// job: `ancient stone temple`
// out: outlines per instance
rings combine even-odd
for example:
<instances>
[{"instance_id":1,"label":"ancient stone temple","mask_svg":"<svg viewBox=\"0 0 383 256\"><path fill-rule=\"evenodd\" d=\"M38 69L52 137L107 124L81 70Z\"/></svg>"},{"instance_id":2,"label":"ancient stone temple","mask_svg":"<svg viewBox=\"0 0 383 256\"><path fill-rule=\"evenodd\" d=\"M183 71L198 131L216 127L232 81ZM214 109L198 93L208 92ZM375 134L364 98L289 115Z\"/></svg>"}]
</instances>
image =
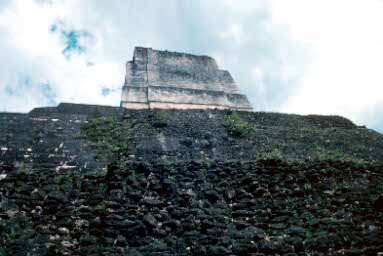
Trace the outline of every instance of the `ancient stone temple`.
<instances>
[{"instance_id":1,"label":"ancient stone temple","mask_svg":"<svg viewBox=\"0 0 383 256\"><path fill-rule=\"evenodd\" d=\"M165 109L229 109L245 111L252 111L252 107L245 95L241 94L233 79L228 71L218 69L218 66L213 58L206 56L198 56L182 53L163 51L159 51L149 48L135 47L133 60L128 62L126 66L126 77L121 96L121 106L128 109L152 109L156 108Z\"/></svg>"}]
</instances>

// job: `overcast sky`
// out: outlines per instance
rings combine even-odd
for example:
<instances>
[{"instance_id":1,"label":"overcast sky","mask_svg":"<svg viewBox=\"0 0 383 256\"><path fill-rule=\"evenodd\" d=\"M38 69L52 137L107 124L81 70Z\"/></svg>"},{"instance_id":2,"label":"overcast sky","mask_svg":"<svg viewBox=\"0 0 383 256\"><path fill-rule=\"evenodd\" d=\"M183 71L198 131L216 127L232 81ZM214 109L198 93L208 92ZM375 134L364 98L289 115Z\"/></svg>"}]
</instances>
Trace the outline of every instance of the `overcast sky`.
<instances>
[{"instance_id":1,"label":"overcast sky","mask_svg":"<svg viewBox=\"0 0 383 256\"><path fill-rule=\"evenodd\" d=\"M0 0L0 111L26 112L37 106L53 106L61 102L85 103L118 106L125 73L124 64L132 58L134 46L140 46L212 56L216 59L221 69L229 70L243 93L247 95L256 111L267 111L304 114L332 114L345 116L358 124L383 132L383 47L383 1L377 0L170 0Z\"/></svg>"}]
</instances>

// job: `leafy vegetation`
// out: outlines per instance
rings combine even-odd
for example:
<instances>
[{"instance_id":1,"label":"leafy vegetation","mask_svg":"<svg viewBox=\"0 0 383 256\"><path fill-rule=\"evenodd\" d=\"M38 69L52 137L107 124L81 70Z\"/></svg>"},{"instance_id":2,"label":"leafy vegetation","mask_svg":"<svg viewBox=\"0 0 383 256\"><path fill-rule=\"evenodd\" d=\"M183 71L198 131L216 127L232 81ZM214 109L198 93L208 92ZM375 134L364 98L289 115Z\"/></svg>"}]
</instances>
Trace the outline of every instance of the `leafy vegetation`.
<instances>
[{"instance_id":1,"label":"leafy vegetation","mask_svg":"<svg viewBox=\"0 0 383 256\"><path fill-rule=\"evenodd\" d=\"M153 124L154 127L158 128L162 128L168 126L168 123L171 118L171 114L169 110L161 110L159 111L154 113Z\"/></svg>"},{"instance_id":2,"label":"leafy vegetation","mask_svg":"<svg viewBox=\"0 0 383 256\"><path fill-rule=\"evenodd\" d=\"M257 155L256 159L259 160L274 160L279 161L284 160L284 158L282 153L277 147L270 152L266 153L267 152L262 152Z\"/></svg>"},{"instance_id":3,"label":"leafy vegetation","mask_svg":"<svg viewBox=\"0 0 383 256\"><path fill-rule=\"evenodd\" d=\"M240 137L244 136L249 133L250 133L253 128L249 123L241 119L238 114L236 112L229 114L225 115L224 119L225 121L225 126L227 131L230 136L236 137Z\"/></svg>"},{"instance_id":4,"label":"leafy vegetation","mask_svg":"<svg viewBox=\"0 0 383 256\"><path fill-rule=\"evenodd\" d=\"M0 246L0 256L11 256L11 255L7 248Z\"/></svg>"},{"instance_id":5,"label":"leafy vegetation","mask_svg":"<svg viewBox=\"0 0 383 256\"><path fill-rule=\"evenodd\" d=\"M125 119L121 121L117 121L115 117L102 117L100 118L92 119L86 124L82 127L82 131L85 137L86 137L90 140L89 146L94 149L98 152L98 160L101 162L110 163L121 159L128 156L130 152L130 144L131 138L135 129L136 124L136 120Z\"/></svg>"},{"instance_id":6,"label":"leafy vegetation","mask_svg":"<svg viewBox=\"0 0 383 256\"><path fill-rule=\"evenodd\" d=\"M327 160L346 161L352 161L354 160L353 157L348 154L344 153L343 151L339 149L335 149L335 150L319 148L319 150L315 153L317 153L316 157L320 160Z\"/></svg>"}]
</instances>

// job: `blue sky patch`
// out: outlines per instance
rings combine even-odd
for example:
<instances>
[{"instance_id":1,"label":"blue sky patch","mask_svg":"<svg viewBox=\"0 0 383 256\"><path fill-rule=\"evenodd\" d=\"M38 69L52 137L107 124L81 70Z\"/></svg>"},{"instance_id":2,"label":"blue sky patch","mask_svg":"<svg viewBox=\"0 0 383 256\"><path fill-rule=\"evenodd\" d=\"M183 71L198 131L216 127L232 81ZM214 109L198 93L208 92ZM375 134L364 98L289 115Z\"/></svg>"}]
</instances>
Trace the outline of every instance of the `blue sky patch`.
<instances>
[{"instance_id":1,"label":"blue sky patch","mask_svg":"<svg viewBox=\"0 0 383 256\"><path fill-rule=\"evenodd\" d=\"M57 24L53 24L50 29L50 32L54 33L57 32L58 28L59 30L59 25Z\"/></svg>"},{"instance_id":2,"label":"blue sky patch","mask_svg":"<svg viewBox=\"0 0 383 256\"><path fill-rule=\"evenodd\" d=\"M66 47L63 49L62 53L69 61L74 54L85 54L88 48L96 43L96 38L94 35L87 31L80 30L68 29L62 21L58 21L50 27L50 33L59 33L63 40Z\"/></svg>"},{"instance_id":3,"label":"blue sky patch","mask_svg":"<svg viewBox=\"0 0 383 256\"><path fill-rule=\"evenodd\" d=\"M10 97L22 97L23 95L27 95L31 93L32 91L36 93L36 95L39 95L41 101L51 106L57 105L57 95L49 83L33 83L31 79L30 78L26 78L19 81L19 82L15 83L15 86L9 85L9 84L5 86L4 91L3 89L4 94Z\"/></svg>"},{"instance_id":4,"label":"blue sky patch","mask_svg":"<svg viewBox=\"0 0 383 256\"><path fill-rule=\"evenodd\" d=\"M105 97L109 95L111 91L111 89L109 88L103 87L101 91L101 94Z\"/></svg>"},{"instance_id":5,"label":"blue sky patch","mask_svg":"<svg viewBox=\"0 0 383 256\"><path fill-rule=\"evenodd\" d=\"M118 86L111 88L107 88L109 87L102 86L101 89L101 95L105 97L106 97L113 93L113 94L118 93L122 92L121 91L122 86Z\"/></svg>"},{"instance_id":6,"label":"blue sky patch","mask_svg":"<svg viewBox=\"0 0 383 256\"><path fill-rule=\"evenodd\" d=\"M21 79L16 85L17 86L12 86L8 84L4 89L5 94L9 96L22 96L25 92L27 90L31 88L32 87L32 83L29 77L25 79Z\"/></svg>"},{"instance_id":7,"label":"blue sky patch","mask_svg":"<svg viewBox=\"0 0 383 256\"><path fill-rule=\"evenodd\" d=\"M19 96L17 93L17 91L9 85L7 85L4 89L5 94L9 96Z\"/></svg>"},{"instance_id":8,"label":"blue sky patch","mask_svg":"<svg viewBox=\"0 0 383 256\"><path fill-rule=\"evenodd\" d=\"M48 100L48 104L52 106L54 106L58 104L57 100L57 96L53 89L52 88L48 83L45 83L41 85L41 90L44 97L44 98Z\"/></svg>"},{"instance_id":9,"label":"blue sky patch","mask_svg":"<svg viewBox=\"0 0 383 256\"><path fill-rule=\"evenodd\" d=\"M80 53L85 53L86 49L87 48L80 43L80 38L83 36L87 36L87 34L82 32L71 31L69 32L63 31L63 35L65 36L66 40L66 47L63 51L62 53L68 58L70 58L71 54L75 52Z\"/></svg>"}]
</instances>

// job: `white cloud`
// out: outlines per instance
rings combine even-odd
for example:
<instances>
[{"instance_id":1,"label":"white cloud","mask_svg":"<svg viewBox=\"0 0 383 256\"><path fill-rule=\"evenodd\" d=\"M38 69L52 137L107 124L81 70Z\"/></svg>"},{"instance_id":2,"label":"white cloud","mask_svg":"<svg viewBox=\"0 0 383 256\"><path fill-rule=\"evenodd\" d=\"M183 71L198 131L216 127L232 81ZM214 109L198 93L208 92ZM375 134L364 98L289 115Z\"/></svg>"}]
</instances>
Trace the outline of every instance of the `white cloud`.
<instances>
[{"instance_id":1,"label":"white cloud","mask_svg":"<svg viewBox=\"0 0 383 256\"><path fill-rule=\"evenodd\" d=\"M44 97L44 89L40 81L44 81L50 85L57 96L58 101L85 103L93 103L111 105L119 105L112 96L103 97L100 92L102 86L121 86L123 82L123 62L113 62L97 55L97 49L91 49L87 55L78 55L68 61L62 53L65 48L65 43L60 36L50 31L51 27L59 20L67 21L74 5L74 1L58 2L51 4L42 4L36 1L28 0L14 0L0 12L1 48L1 54L9 58L3 58L5 68L0 71L0 90L1 108L10 111L28 111L34 107L49 104L52 100ZM14 91L22 90L21 95L8 95L4 92L5 86L11 86ZM19 79L28 79L32 82L30 88L20 89ZM98 60L92 67L87 65L94 58ZM68 24L68 30L77 28L74 24ZM83 29L83 24L79 24L79 29ZM101 48L98 44L94 48Z\"/></svg>"},{"instance_id":2,"label":"white cloud","mask_svg":"<svg viewBox=\"0 0 383 256\"><path fill-rule=\"evenodd\" d=\"M291 96L282 108L283 111L307 114L312 113L344 115L361 124L376 125L379 121L378 115L383 109L377 107L383 103L383 74L381 70L383 63L383 33L380 28L383 23L383 4L380 0L362 1L304 1L295 0L287 2L283 1L276 1L274 16L276 20L284 24L288 23L293 35L296 40L303 41L309 45L314 54L310 68L302 77L302 88L297 94ZM299 4L300 8L293 8Z\"/></svg>"},{"instance_id":3,"label":"white cloud","mask_svg":"<svg viewBox=\"0 0 383 256\"><path fill-rule=\"evenodd\" d=\"M235 41L239 44L243 43L246 39L246 36L241 27L239 24L231 24L227 29L227 30L221 33L220 32L220 37L224 39L232 39Z\"/></svg>"}]
</instances>

